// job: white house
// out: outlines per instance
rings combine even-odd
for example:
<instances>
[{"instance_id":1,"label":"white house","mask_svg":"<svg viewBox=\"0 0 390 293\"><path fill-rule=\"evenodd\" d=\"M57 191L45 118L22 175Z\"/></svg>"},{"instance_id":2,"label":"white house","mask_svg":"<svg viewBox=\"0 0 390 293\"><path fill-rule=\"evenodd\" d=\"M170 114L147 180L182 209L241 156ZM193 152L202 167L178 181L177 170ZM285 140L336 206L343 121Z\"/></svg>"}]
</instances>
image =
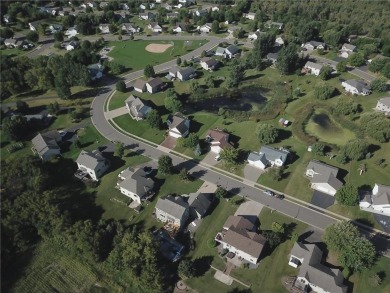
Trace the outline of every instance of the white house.
<instances>
[{"instance_id":1,"label":"white house","mask_svg":"<svg viewBox=\"0 0 390 293\"><path fill-rule=\"evenodd\" d=\"M255 19L256 14L252 12L248 12L250 13L244 14L244 17L248 19L253 20Z\"/></svg>"},{"instance_id":2,"label":"white house","mask_svg":"<svg viewBox=\"0 0 390 293\"><path fill-rule=\"evenodd\" d=\"M217 129L212 129L214 130L209 130L206 136L206 142L209 143L211 152L218 154L224 149L233 147L230 141L229 140L229 134L221 130Z\"/></svg>"},{"instance_id":3,"label":"white house","mask_svg":"<svg viewBox=\"0 0 390 293\"><path fill-rule=\"evenodd\" d=\"M296 269L300 266L298 274L294 284L295 287L303 289L302 292L334 293L346 293L348 288L348 287L343 284L344 279L342 273L339 269L330 268L321 263L323 255L323 252L314 244L305 244L296 242L291 252L288 264Z\"/></svg>"},{"instance_id":4,"label":"white house","mask_svg":"<svg viewBox=\"0 0 390 293\"><path fill-rule=\"evenodd\" d=\"M137 79L133 85L134 90L141 93L146 91L146 84L147 82L141 79Z\"/></svg>"},{"instance_id":5,"label":"white house","mask_svg":"<svg viewBox=\"0 0 390 293\"><path fill-rule=\"evenodd\" d=\"M53 130L45 133L40 133L32 139L32 151L36 154L42 159L40 160L46 161L53 157L54 156L56 156L60 154L61 150L58 144L62 139L61 135L60 134L57 130Z\"/></svg>"},{"instance_id":6,"label":"white house","mask_svg":"<svg viewBox=\"0 0 390 293\"><path fill-rule=\"evenodd\" d=\"M105 34L110 33L110 31L109 24L101 24L100 23L99 28L101 32L101 33Z\"/></svg>"},{"instance_id":7,"label":"white house","mask_svg":"<svg viewBox=\"0 0 390 293\"><path fill-rule=\"evenodd\" d=\"M69 38L76 36L78 33L76 25L75 27L72 27L65 31L65 36L67 36Z\"/></svg>"},{"instance_id":8,"label":"white house","mask_svg":"<svg viewBox=\"0 0 390 293\"><path fill-rule=\"evenodd\" d=\"M208 57L204 57L200 60L200 64L203 69L213 71L217 69L219 64L219 62L213 58Z\"/></svg>"},{"instance_id":9,"label":"white house","mask_svg":"<svg viewBox=\"0 0 390 293\"><path fill-rule=\"evenodd\" d=\"M134 27L132 24L128 23L123 23L121 29L127 33L128 34L133 34L139 32L139 28L138 27Z\"/></svg>"},{"instance_id":10,"label":"white house","mask_svg":"<svg viewBox=\"0 0 390 293\"><path fill-rule=\"evenodd\" d=\"M190 120L176 113L176 114L169 117L167 121L168 126L169 130L169 135L175 138L178 138L185 137L189 134L190 124Z\"/></svg>"},{"instance_id":11,"label":"white house","mask_svg":"<svg viewBox=\"0 0 390 293\"><path fill-rule=\"evenodd\" d=\"M218 47L215 52L215 56L224 56L225 58L225 48L221 47Z\"/></svg>"},{"instance_id":12,"label":"white house","mask_svg":"<svg viewBox=\"0 0 390 293\"><path fill-rule=\"evenodd\" d=\"M347 81L343 81L341 84L347 93L348 92L357 95L363 95L365 96L371 94L371 87L364 82L360 80L345 80Z\"/></svg>"},{"instance_id":13,"label":"white house","mask_svg":"<svg viewBox=\"0 0 390 293\"><path fill-rule=\"evenodd\" d=\"M151 78L147 81L146 86L146 90L150 93L155 93L160 91L161 90L164 83L163 82L159 77L155 78Z\"/></svg>"},{"instance_id":14,"label":"white house","mask_svg":"<svg viewBox=\"0 0 390 293\"><path fill-rule=\"evenodd\" d=\"M316 160L311 160L308 165L306 171L305 175L310 178L311 188L319 191L333 196L336 194L337 190L341 188L343 184L337 177L339 169Z\"/></svg>"},{"instance_id":15,"label":"white house","mask_svg":"<svg viewBox=\"0 0 390 293\"><path fill-rule=\"evenodd\" d=\"M340 55L339 56L343 58L347 58L356 51L356 46L346 43L344 43L340 51Z\"/></svg>"},{"instance_id":16,"label":"white house","mask_svg":"<svg viewBox=\"0 0 390 293\"><path fill-rule=\"evenodd\" d=\"M379 184L375 184L371 194L367 194L359 203L360 209L366 211L383 215L390 216L390 186L383 185Z\"/></svg>"},{"instance_id":17,"label":"white house","mask_svg":"<svg viewBox=\"0 0 390 293\"><path fill-rule=\"evenodd\" d=\"M281 150L266 146L262 146L257 154L257 152L251 152L248 157L248 161L249 165L250 165L263 170L267 168L268 166L275 167L280 167L284 165L287 159L289 152L285 150Z\"/></svg>"},{"instance_id":18,"label":"white house","mask_svg":"<svg viewBox=\"0 0 390 293\"><path fill-rule=\"evenodd\" d=\"M57 32L59 32L63 30L63 26L60 24L51 24L49 27L49 29L51 32L53 34Z\"/></svg>"},{"instance_id":19,"label":"white house","mask_svg":"<svg viewBox=\"0 0 390 293\"><path fill-rule=\"evenodd\" d=\"M179 0L178 2L184 6L189 6L195 3L195 0Z\"/></svg>"},{"instance_id":20,"label":"white house","mask_svg":"<svg viewBox=\"0 0 390 293\"><path fill-rule=\"evenodd\" d=\"M206 24L202 26L198 26L198 28L197 28L200 32L205 33L209 33L211 31L212 27L210 23L206 23Z\"/></svg>"},{"instance_id":21,"label":"white house","mask_svg":"<svg viewBox=\"0 0 390 293\"><path fill-rule=\"evenodd\" d=\"M125 101L125 105L131 117L137 121L142 120L147 118L147 116L152 109L152 108L144 104L140 98L133 95L130 95Z\"/></svg>"},{"instance_id":22,"label":"white house","mask_svg":"<svg viewBox=\"0 0 390 293\"><path fill-rule=\"evenodd\" d=\"M181 24L176 24L172 29L173 32L175 33L179 33L183 32L184 28Z\"/></svg>"},{"instance_id":23,"label":"white house","mask_svg":"<svg viewBox=\"0 0 390 293\"><path fill-rule=\"evenodd\" d=\"M386 115L390 115L390 97L386 97L379 99L375 108L376 111L384 112Z\"/></svg>"},{"instance_id":24,"label":"white house","mask_svg":"<svg viewBox=\"0 0 390 293\"><path fill-rule=\"evenodd\" d=\"M321 64L319 64L309 61L305 64L304 68L306 71L307 72L313 75L318 76L320 75L323 69L323 65Z\"/></svg>"},{"instance_id":25,"label":"white house","mask_svg":"<svg viewBox=\"0 0 390 293\"><path fill-rule=\"evenodd\" d=\"M140 204L142 203L140 202L149 199L154 193L154 183L153 179L149 175L151 174L145 171L145 168L133 169L129 167L121 172L118 176L117 186L121 192L123 194L129 197L134 201Z\"/></svg>"},{"instance_id":26,"label":"white house","mask_svg":"<svg viewBox=\"0 0 390 293\"><path fill-rule=\"evenodd\" d=\"M155 18L155 14L154 14L151 12L144 12L146 13L141 13L139 14L139 18L142 20L154 20Z\"/></svg>"},{"instance_id":27,"label":"white house","mask_svg":"<svg viewBox=\"0 0 390 293\"><path fill-rule=\"evenodd\" d=\"M326 46L324 42L313 41L309 41L311 42L308 42L302 45L302 47L309 51L312 51L316 49L325 49L325 45Z\"/></svg>"},{"instance_id":28,"label":"white house","mask_svg":"<svg viewBox=\"0 0 390 293\"><path fill-rule=\"evenodd\" d=\"M186 223L189 217L189 210L188 203L180 196L175 196L169 195L164 198L159 198L156 204L155 209L156 218L160 221L164 223L168 222L173 224L178 227L183 227Z\"/></svg>"},{"instance_id":29,"label":"white house","mask_svg":"<svg viewBox=\"0 0 390 293\"><path fill-rule=\"evenodd\" d=\"M178 18L179 14L178 12L168 12L166 16L168 20L171 19L173 19Z\"/></svg>"},{"instance_id":30,"label":"white house","mask_svg":"<svg viewBox=\"0 0 390 293\"><path fill-rule=\"evenodd\" d=\"M196 73L196 72L192 67L188 67L177 71L177 78L181 81L186 81L191 79L195 77Z\"/></svg>"},{"instance_id":31,"label":"white house","mask_svg":"<svg viewBox=\"0 0 390 293\"><path fill-rule=\"evenodd\" d=\"M229 216L223 227L222 231L217 233L214 240L221 244L223 248L234 254L235 257L241 258L252 264L256 264L266 243L266 238L256 232L256 227L253 223L241 216Z\"/></svg>"},{"instance_id":32,"label":"white house","mask_svg":"<svg viewBox=\"0 0 390 293\"><path fill-rule=\"evenodd\" d=\"M153 22L148 25L148 29L149 29L153 32L157 33L161 33L163 29L162 28L158 23Z\"/></svg>"},{"instance_id":33,"label":"white house","mask_svg":"<svg viewBox=\"0 0 390 293\"><path fill-rule=\"evenodd\" d=\"M275 27L279 29L280 30L282 30L284 26L284 24L282 23L270 21L268 21L265 23L265 27L270 28Z\"/></svg>"},{"instance_id":34,"label":"white house","mask_svg":"<svg viewBox=\"0 0 390 293\"><path fill-rule=\"evenodd\" d=\"M72 41L68 43L65 48L66 48L67 51L71 51L78 48L80 45L78 41Z\"/></svg>"},{"instance_id":35,"label":"white house","mask_svg":"<svg viewBox=\"0 0 390 293\"><path fill-rule=\"evenodd\" d=\"M142 10L145 10L147 8L147 4L141 3L143 4L140 4L139 8Z\"/></svg>"},{"instance_id":36,"label":"white house","mask_svg":"<svg viewBox=\"0 0 390 293\"><path fill-rule=\"evenodd\" d=\"M234 57L238 54L239 54L240 50L237 46L233 45L228 46L225 50L225 58L229 58L230 59Z\"/></svg>"},{"instance_id":37,"label":"white house","mask_svg":"<svg viewBox=\"0 0 390 293\"><path fill-rule=\"evenodd\" d=\"M278 37L275 39L275 42L274 46L279 47L279 46L283 46L284 45L284 41L282 37Z\"/></svg>"},{"instance_id":38,"label":"white house","mask_svg":"<svg viewBox=\"0 0 390 293\"><path fill-rule=\"evenodd\" d=\"M109 161L103 157L101 153L97 150L91 152L82 150L78 157L76 161L78 168L78 170L89 176L93 181L98 181L100 177L104 174L109 167Z\"/></svg>"}]
</instances>

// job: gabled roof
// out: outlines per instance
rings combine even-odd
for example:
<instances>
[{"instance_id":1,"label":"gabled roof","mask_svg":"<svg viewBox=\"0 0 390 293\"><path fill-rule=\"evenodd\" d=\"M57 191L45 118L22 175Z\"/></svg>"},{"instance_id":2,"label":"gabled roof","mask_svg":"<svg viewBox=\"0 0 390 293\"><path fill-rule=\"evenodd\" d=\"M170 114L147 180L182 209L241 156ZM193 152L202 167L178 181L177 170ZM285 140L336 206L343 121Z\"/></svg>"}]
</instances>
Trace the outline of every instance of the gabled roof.
<instances>
[{"instance_id":1,"label":"gabled roof","mask_svg":"<svg viewBox=\"0 0 390 293\"><path fill-rule=\"evenodd\" d=\"M145 105L140 98L133 95L131 95L126 99L125 103L129 108L133 115L139 117L146 117L149 112L151 111L151 107Z\"/></svg>"},{"instance_id":2,"label":"gabled roof","mask_svg":"<svg viewBox=\"0 0 390 293\"><path fill-rule=\"evenodd\" d=\"M190 122L190 120L182 117L177 113L178 114L176 114L172 116L168 119L168 123L169 129L173 129L175 128L182 134L183 134L189 130Z\"/></svg>"},{"instance_id":3,"label":"gabled roof","mask_svg":"<svg viewBox=\"0 0 390 293\"><path fill-rule=\"evenodd\" d=\"M176 66L172 67L171 67L168 72L173 74L176 75L179 70L180 72L180 68L179 68Z\"/></svg>"},{"instance_id":4,"label":"gabled roof","mask_svg":"<svg viewBox=\"0 0 390 293\"><path fill-rule=\"evenodd\" d=\"M348 50L353 51L356 49L356 46L352 45L353 44L344 43L342 47L344 47Z\"/></svg>"},{"instance_id":5,"label":"gabled roof","mask_svg":"<svg viewBox=\"0 0 390 293\"><path fill-rule=\"evenodd\" d=\"M183 76L186 76L191 75L195 73L195 70L191 67L186 67L186 68L179 70L178 73L179 73Z\"/></svg>"},{"instance_id":6,"label":"gabled roof","mask_svg":"<svg viewBox=\"0 0 390 293\"><path fill-rule=\"evenodd\" d=\"M279 159L284 163L286 160L289 153L287 151L281 150L276 149L268 146L262 146L259 151L259 155L264 154L267 160L269 161L273 161L273 162Z\"/></svg>"},{"instance_id":7,"label":"gabled roof","mask_svg":"<svg viewBox=\"0 0 390 293\"><path fill-rule=\"evenodd\" d=\"M339 169L335 167L328 165L316 160L311 160L307 166L307 170L313 170L316 174L315 173L311 179L310 178L311 183L327 183L335 189L337 190L343 186L343 184L338 178L337 180L337 176Z\"/></svg>"},{"instance_id":8,"label":"gabled roof","mask_svg":"<svg viewBox=\"0 0 390 293\"><path fill-rule=\"evenodd\" d=\"M142 168L135 170L131 168L128 168L126 174L127 175L125 179L119 185L120 188L123 188L138 195L141 199L142 198L146 196L153 190L154 186L154 182L152 178L148 177L144 169Z\"/></svg>"},{"instance_id":9,"label":"gabled roof","mask_svg":"<svg viewBox=\"0 0 390 293\"><path fill-rule=\"evenodd\" d=\"M57 130L53 130L45 133L40 133L32 139L32 143L39 156L43 156L47 151L52 150L60 150L60 148L57 143L57 142L61 137L58 131Z\"/></svg>"},{"instance_id":10,"label":"gabled roof","mask_svg":"<svg viewBox=\"0 0 390 293\"><path fill-rule=\"evenodd\" d=\"M229 229L232 227L234 227L238 229L243 229L251 231L255 230L255 228L254 224L245 218L241 216L229 216L223 226L224 229Z\"/></svg>"},{"instance_id":11,"label":"gabled roof","mask_svg":"<svg viewBox=\"0 0 390 293\"><path fill-rule=\"evenodd\" d=\"M317 47L321 45L321 46L325 46L325 43L323 42L314 41L310 41L310 42L305 43L308 44L309 44L313 46L313 47Z\"/></svg>"},{"instance_id":12,"label":"gabled roof","mask_svg":"<svg viewBox=\"0 0 390 293\"><path fill-rule=\"evenodd\" d=\"M374 205L386 205L390 204L390 186L383 185L379 184L376 184L377 189L378 189L377 193L372 195L372 201Z\"/></svg>"},{"instance_id":13,"label":"gabled roof","mask_svg":"<svg viewBox=\"0 0 390 293\"><path fill-rule=\"evenodd\" d=\"M156 78L152 78L148 80L147 84L153 88L159 86L163 84L163 81L158 77Z\"/></svg>"},{"instance_id":14,"label":"gabled roof","mask_svg":"<svg viewBox=\"0 0 390 293\"><path fill-rule=\"evenodd\" d=\"M210 140L211 138L213 142L218 142L220 147L223 149L224 148L228 147L232 147L232 145L229 141L229 134L221 130L215 129L208 131L207 136Z\"/></svg>"},{"instance_id":15,"label":"gabled roof","mask_svg":"<svg viewBox=\"0 0 390 293\"><path fill-rule=\"evenodd\" d=\"M390 97L386 97L379 99L379 101L380 103L389 107L390 107Z\"/></svg>"},{"instance_id":16,"label":"gabled roof","mask_svg":"<svg viewBox=\"0 0 390 293\"><path fill-rule=\"evenodd\" d=\"M320 70L324 67L323 66L322 64L318 64L310 61L307 61L304 67L307 68L312 68Z\"/></svg>"},{"instance_id":17,"label":"gabled roof","mask_svg":"<svg viewBox=\"0 0 390 293\"><path fill-rule=\"evenodd\" d=\"M93 170L101 163L105 163L107 161L106 160L98 150L95 150L91 152L89 151L82 150L78 157L76 161L76 163L80 164L80 165Z\"/></svg>"},{"instance_id":18,"label":"gabled roof","mask_svg":"<svg viewBox=\"0 0 390 293\"><path fill-rule=\"evenodd\" d=\"M357 89L359 92L363 92L364 90L369 91L371 90L371 87L363 82L363 81L353 79L352 80L348 80L344 81L344 83L348 84L353 87Z\"/></svg>"},{"instance_id":19,"label":"gabled roof","mask_svg":"<svg viewBox=\"0 0 390 293\"><path fill-rule=\"evenodd\" d=\"M223 54L225 53L225 48L219 47L216 49L216 53Z\"/></svg>"},{"instance_id":20,"label":"gabled roof","mask_svg":"<svg viewBox=\"0 0 390 293\"><path fill-rule=\"evenodd\" d=\"M247 160L250 161L256 162L257 161L261 161L263 165L267 165L268 163L268 162L264 154L260 154L256 152L251 152L249 155Z\"/></svg>"},{"instance_id":21,"label":"gabled roof","mask_svg":"<svg viewBox=\"0 0 390 293\"><path fill-rule=\"evenodd\" d=\"M187 202L185 202L183 198L179 196L175 196L169 195L164 198L161 198L157 201L156 208L168 214L177 219L182 219L183 216L186 211L188 206Z\"/></svg>"},{"instance_id":22,"label":"gabled roof","mask_svg":"<svg viewBox=\"0 0 390 293\"><path fill-rule=\"evenodd\" d=\"M227 51L231 54L233 55L239 52L239 48L238 47L234 45L231 45L227 47L225 51Z\"/></svg>"},{"instance_id":23,"label":"gabled roof","mask_svg":"<svg viewBox=\"0 0 390 293\"><path fill-rule=\"evenodd\" d=\"M145 86L147 82L146 81L141 79L137 79L134 84L133 87L136 88L143 89Z\"/></svg>"},{"instance_id":24,"label":"gabled roof","mask_svg":"<svg viewBox=\"0 0 390 293\"><path fill-rule=\"evenodd\" d=\"M188 203L189 207L193 209L199 214L200 214L202 218L207 212L211 206L211 202L210 197L205 194L201 193L190 193L188 199Z\"/></svg>"},{"instance_id":25,"label":"gabled roof","mask_svg":"<svg viewBox=\"0 0 390 293\"><path fill-rule=\"evenodd\" d=\"M208 67L213 67L217 65L218 63L218 61L213 58L207 57L203 57L203 59L202 57L200 61L202 64L202 62L207 64Z\"/></svg>"}]
</instances>

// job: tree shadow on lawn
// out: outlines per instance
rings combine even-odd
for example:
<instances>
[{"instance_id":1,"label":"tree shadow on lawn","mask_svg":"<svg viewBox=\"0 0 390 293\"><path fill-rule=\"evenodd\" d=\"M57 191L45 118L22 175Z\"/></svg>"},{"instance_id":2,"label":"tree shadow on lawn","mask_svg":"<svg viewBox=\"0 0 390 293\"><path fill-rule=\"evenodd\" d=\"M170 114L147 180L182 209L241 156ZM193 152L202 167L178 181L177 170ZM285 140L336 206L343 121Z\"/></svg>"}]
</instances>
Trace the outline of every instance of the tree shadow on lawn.
<instances>
[{"instance_id":1,"label":"tree shadow on lawn","mask_svg":"<svg viewBox=\"0 0 390 293\"><path fill-rule=\"evenodd\" d=\"M85 98L94 97L98 94L100 89L98 88L94 88L90 89L87 89L76 93L72 95L71 95L70 99L80 99Z\"/></svg>"},{"instance_id":2,"label":"tree shadow on lawn","mask_svg":"<svg viewBox=\"0 0 390 293\"><path fill-rule=\"evenodd\" d=\"M210 268L213 258L212 256L204 256L194 260L195 273L195 277L200 277L204 275Z\"/></svg>"},{"instance_id":3,"label":"tree shadow on lawn","mask_svg":"<svg viewBox=\"0 0 390 293\"><path fill-rule=\"evenodd\" d=\"M46 93L48 91L44 90L32 90L34 91L24 92L26 93L21 93L16 96L17 98L34 97L38 97Z\"/></svg>"},{"instance_id":4,"label":"tree shadow on lawn","mask_svg":"<svg viewBox=\"0 0 390 293\"><path fill-rule=\"evenodd\" d=\"M191 116L191 115L187 118L191 120L190 128L190 132L195 133L197 133L201 128L204 124L199 122L195 120L194 121L194 116Z\"/></svg>"},{"instance_id":5,"label":"tree shadow on lawn","mask_svg":"<svg viewBox=\"0 0 390 293\"><path fill-rule=\"evenodd\" d=\"M258 73L256 74L244 77L243 81L247 81L263 77L265 75L261 73Z\"/></svg>"}]
</instances>

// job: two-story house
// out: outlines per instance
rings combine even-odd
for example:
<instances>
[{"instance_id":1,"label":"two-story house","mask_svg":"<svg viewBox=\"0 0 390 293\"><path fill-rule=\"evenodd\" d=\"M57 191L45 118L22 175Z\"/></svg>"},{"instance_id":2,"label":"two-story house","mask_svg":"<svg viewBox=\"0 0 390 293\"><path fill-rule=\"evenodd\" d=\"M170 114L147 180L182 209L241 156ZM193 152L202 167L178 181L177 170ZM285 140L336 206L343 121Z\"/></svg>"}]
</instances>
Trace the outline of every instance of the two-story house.
<instances>
[{"instance_id":1,"label":"two-story house","mask_svg":"<svg viewBox=\"0 0 390 293\"><path fill-rule=\"evenodd\" d=\"M390 115L390 97L386 97L379 99L375 108L376 111L384 112L386 115Z\"/></svg>"},{"instance_id":2,"label":"two-story house","mask_svg":"<svg viewBox=\"0 0 390 293\"><path fill-rule=\"evenodd\" d=\"M340 51L340 55L339 56L343 58L347 58L356 51L356 46L352 45L353 44L344 43Z\"/></svg>"},{"instance_id":3,"label":"two-story house","mask_svg":"<svg viewBox=\"0 0 390 293\"><path fill-rule=\"evenodd\" d=\"M93 152L82 150L78 157L76 161L78 168L78 170L83 172L84 174L89 176L93 181L98 181L101 176L106 172L110 165L108 160L97 150L91 151Z\"/></svg>"},{"instance_id":4,"label":"two-story house","mask_svg":"<svg viewBox=\"0 0 390 293\"><path fill-rule=\"evenodd\" d=\"M339 170L338 168L326 164L316 160L311 160L308 165L306 171L305 175L310 178L311 188L319 191L333 196L336 194L337 190L341 188L343 184L337 177Z\"/></svg>"},{"instance_id":5,"label":"two-story house","mask_svg":"<svg viewBox=\"0 0 390 293\"><path fill-rule=\"evenodd\" d=\"M167 122L169 130L169 136L176 138L186 137L189 133L190 124L190 120L185 117L184 117L178 113L174 114L176 115L172 115L168 118Z\"/></svg>"},{"instance_id":6,"label":"two-story house","mask_svg":"<svg viewBox=\"0 0 390 293\"><path fill-rule=\"evenodd\" d=\"M155 211L156 217L159 221L164 222L164 223L169 222L173 224L178 227L184 227L188 219L190 214L188 204L181 196L175 196L169 195L164 198L159 198L155 207Z\"/></svg>"},{"instance_id":7,"label":"two-story house","mask_svg":"<svg viewBox=\"0 0 390 293\"><path fill-rule=\"evenodd\" d=\"M324 66L321 64L319 64L309 61L305 63L304 69L306 72L316 76L318 76L320 75L322 71Z\"/></svg>"},{"instance_id":8,"label":"two-story house","mask_svg":"<svg viewBox=\"0 0 390 293\"><path fill-rule=\"evenodd\" d=\"M213 58L207 57L203 57L202 59L201 57L200 63L201 67L206 70L213 71L217 69L218 68L219 62Z\"/></svg>"},{"instance_id":9,"label":"two-story house","mask_svg":"<svg viewBox=\"0 0 390 293\"><path fill-rule=\"evenodd\" d=\"M164 82L160 79L162 78L157 77L155 78L151 78L147 81L146 86L146 90L150 93L155 93L159 92L162 88L164 84Z\"/></svg>"},{"instance_id":10,"label":"two-story house","mask_svg":"<svg viewBox=\"0 0 390 293\"><path fill-rule=\"evenodd\" d=\"M287 150L283 150L277 149L267 146L262 146L259 151L260 152L251 152L248 157L248 161L249 165L250 165L263 170L270 166L273 167L280 167L284 165L287 159L289 153Z\"/></svg>"},{"instance_id":11,"label":"two-story house","mask_svg":"<svg viewBox=\"0 0 390 293\"><path fill-rule=\"evenodd\" d=\"M152 109L152 108L144 104L144 102L138 97L133 96L135 95L130 95L125 101L125 106L129 113L132 118L138 121L141 120L146 119L148 114Z\"/></svg>"},{"instance_id":12,"label":"two-story house","mask_svg":"<svg viewBox=\"0 0 390 293\"><path fill-rule=\"evenodd\" d=\"M361 209L366 211L385 215L390 216L390 186L379 184L375 184L371 194L366 194L366 196L360 201L359 205Z\"/></svg>"},{"instance_id":13,"label":"two-story house","mask_svg":"<svg viewBox=\"0 0 390 293\"><path fill-rule=\"evenodd\" d=\"M208 131L206 136L206 140L210 145L210 149L212 153L218 154L224 149L233 147L232 143L229 140L229 134L221 130L217 129L213 129Z\"/></svg>"},{"instance_id":14,"label":"two-story house","mask_svg":"<svg viewBox=\"0 0 390 293\"><path fill-rule=\"evenodd\" d=\"M177 72L177 78L181 81L186 81L191 79L195 77L196 73L196 71L191 67L187 67L183 69L182 69Z\"/></svg>"},{"instance_id":15,"label":"two-story house","mask_svg":"<svg viewBox=\"0 0 390 293\"><path fill-rule=\"evenodd\" d=\"M60 134L57 130L53 130L48 132L42 133L40 133L32 139L32 151L36 154L42 159L40 160L46 161L53 157L60 155L61 151L61 150L58 144L62 139L61 135Z\"/></svg>"}]
</instances>

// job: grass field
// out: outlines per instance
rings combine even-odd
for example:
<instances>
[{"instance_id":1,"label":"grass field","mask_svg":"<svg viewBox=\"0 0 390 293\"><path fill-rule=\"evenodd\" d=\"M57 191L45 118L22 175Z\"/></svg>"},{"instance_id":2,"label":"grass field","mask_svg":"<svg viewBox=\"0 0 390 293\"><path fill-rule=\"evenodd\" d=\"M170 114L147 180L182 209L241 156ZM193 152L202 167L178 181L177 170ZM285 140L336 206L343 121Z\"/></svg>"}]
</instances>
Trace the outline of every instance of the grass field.
<instances>
[{"instance_id":1,"label":"grass field","mask_svg":"<svg viewBox=\"0 0 390 293\"><path fill-rule=\"evenodd\" d=\"M152 41L136 40L138 41L114 42L109 42L106 47L115 47L108 55L114 58L115 62L125 65L130 70L137 70L143 68L148 64L154 65L171 60L177 57L185 54L205 44L207 41L190 41L191 45L185 45L185 41ZM173 44L173 46L162 53L152 53L145 50L145 47L150 44Z\"/></svg>"},{"instance_id":2,"label":"grass field","mask_svg":"<svg viewBox=\"0 0 390 293\"><path fill-rule=\"evenodd\" d=\"M132 94L128 92L124 92L115 91L114 95L111 97L108 108L109 110L109 111L117 109L125 106L125 100Z\"/></svg>"}]
</instances>

